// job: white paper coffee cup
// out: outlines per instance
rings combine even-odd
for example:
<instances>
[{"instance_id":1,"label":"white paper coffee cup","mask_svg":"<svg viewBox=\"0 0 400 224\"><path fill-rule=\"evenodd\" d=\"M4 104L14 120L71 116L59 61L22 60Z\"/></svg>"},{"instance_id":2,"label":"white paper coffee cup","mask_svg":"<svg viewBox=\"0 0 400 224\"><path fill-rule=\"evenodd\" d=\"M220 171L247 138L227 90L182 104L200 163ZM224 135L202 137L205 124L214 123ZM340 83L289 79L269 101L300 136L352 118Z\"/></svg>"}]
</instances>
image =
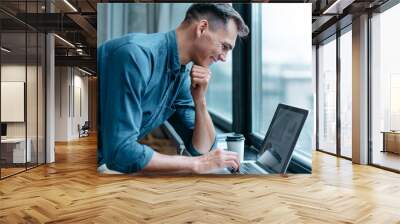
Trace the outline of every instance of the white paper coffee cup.
<instances>
[{"instance_id":1,"label":"white paper coffee cup","mask_svg":"<svg viewBox=\"0 0 400 224\"><path fill-rule=\"evenodd\" d=\"M226 140L227 144L227 150L229 151L236 152L238 155L239 161L242 162L243 162L244 158L244 145L245 139L243 135L241 134L235 134L231 136L227 136Z\"/></svg>"}]
</instances>

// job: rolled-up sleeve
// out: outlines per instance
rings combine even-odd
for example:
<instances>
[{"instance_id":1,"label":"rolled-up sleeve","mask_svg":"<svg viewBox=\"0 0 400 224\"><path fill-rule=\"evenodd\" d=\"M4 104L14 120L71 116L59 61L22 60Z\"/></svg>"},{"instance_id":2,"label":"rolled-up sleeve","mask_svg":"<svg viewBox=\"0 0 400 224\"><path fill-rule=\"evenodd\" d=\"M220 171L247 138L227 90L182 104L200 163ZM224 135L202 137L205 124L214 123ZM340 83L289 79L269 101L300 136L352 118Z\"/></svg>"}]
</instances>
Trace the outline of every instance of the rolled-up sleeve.
<instances>
[{"instance_id":1,"label":"rolled-up sleeve","mask_svg":"<svg viewBox=\"0 0 400 224\"><path fill-rule=\"evenodd\" d=\"M185 76L176 99L174 102L174 106L176 110L174 114L168 120L182 139L185 145L186 150L193 156L201 156L202 154L193 146L192 141L193 133L195 126L195 109L194 104L190 90L190 80L188 74L184 74ZM210 149L211 151L216 145L216 139L214 139L214 143Z\"/></svg>"},{"instance_id":2,"label":"rolled-up sleeve","mask_svg":"<svg viewBox=\"0 0 400 224\"><path fill-rule=\"evenodd\" d=\"M150 147L141 144L137 142L142 119L141 99L146 86L145 73L148 72L148 67L139 65L147 65L146 57L140 48L133 44L127 44L117 49L107 57L99 58L100 63L105 63L100 66L99 82L100 122L100 132L101 144L99 150L101 153L104 161L109 169L125 173L130 173L142 170L148 163L151 159L154 151Z\"/></svg>"}]
</instances>

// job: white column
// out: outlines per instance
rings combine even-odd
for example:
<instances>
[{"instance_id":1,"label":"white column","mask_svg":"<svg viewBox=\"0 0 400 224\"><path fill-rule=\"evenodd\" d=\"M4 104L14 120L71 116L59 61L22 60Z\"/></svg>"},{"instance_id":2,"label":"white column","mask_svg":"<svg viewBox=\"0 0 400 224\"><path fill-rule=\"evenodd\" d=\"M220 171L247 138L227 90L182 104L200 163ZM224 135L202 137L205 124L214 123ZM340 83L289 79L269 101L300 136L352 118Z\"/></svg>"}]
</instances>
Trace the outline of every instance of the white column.
<instances>
[{"instance_id":1,"label":"white column","mask_svg":"<svg viewBox=\"0 0 400 224\"><path fill-rule=\"evenodd\" d=\"M50 33L46 35L46 97L46 163L50 163L55 162L55 147L54 143L55 123L55 47L54 34ZM54 12L54 7L50 1L46 1L47 12Z\"/></svg>"},{"instance_id":2,"label":"white column","mask_svg":"<svg viewBox=\"0 0 400 224\"><path fill-rule=\"evenodd\" d=\"M55 64L55 57L54 50L55 46L54 41L54 34L47 34L46 39L47 50L46 55L47 66L46 77L47 92L46 93L46 101L47 105L46 112L47 117L46 118L46 143L47 147L46 150L46 163L51 163L55 161L54 137L55 129L55 70L54 72Z\"/></svg>"},{"instance_id":3,"label":"white column","mask_svg":"<svg viewBox=\"0 0 400 224\"><path fill-rule=\"evenodd\" d=\"M353 77L352 82L352 93L353 97L352 104L352 162L359 164L368 164L368 81L368 27L368 15L361 15L361 16L353 20L352 27L352 68Z\"/></svg>"}]
</instances>

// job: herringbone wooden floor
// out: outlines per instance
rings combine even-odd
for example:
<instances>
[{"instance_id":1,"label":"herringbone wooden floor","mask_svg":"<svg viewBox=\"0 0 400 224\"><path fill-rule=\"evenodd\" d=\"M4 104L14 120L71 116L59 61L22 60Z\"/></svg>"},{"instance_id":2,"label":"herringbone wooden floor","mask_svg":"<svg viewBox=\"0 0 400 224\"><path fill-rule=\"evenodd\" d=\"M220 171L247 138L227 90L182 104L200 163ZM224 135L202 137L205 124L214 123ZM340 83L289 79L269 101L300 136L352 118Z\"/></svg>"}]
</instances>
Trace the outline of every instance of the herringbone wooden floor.
<instances>
[{"instance_id":1,"label":"herringbone wooden floor","mask_svg":"<svg viewBox=\"0 0 400 224\"><path fill-rule=\"evenodd\" d=\"M56 145L56 163L40 167L0 181L0 223L178 223L375 223L400 223L400 175L368 166L351 165L351 162L318 152L313 154L313 175L302 175L253 177L189 176L148 176L142 177L121 175L101 176L96 173L96 138L91 137L73 142Z\"/></svg>"}]
</instances>

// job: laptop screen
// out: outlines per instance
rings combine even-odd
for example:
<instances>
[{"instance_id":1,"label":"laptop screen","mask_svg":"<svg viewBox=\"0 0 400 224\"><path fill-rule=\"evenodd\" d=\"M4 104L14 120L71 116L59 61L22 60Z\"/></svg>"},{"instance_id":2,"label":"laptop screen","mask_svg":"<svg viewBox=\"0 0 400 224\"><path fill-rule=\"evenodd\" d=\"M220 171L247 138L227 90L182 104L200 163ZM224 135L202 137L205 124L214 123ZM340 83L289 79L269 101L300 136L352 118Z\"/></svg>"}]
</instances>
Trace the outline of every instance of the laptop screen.
<instances>
[{"instance_id":1,"label":"laptop screen","mask_svg":"<svg viewBox=\"0 0 400 224\"><path fill-rule=\"evenodd\" d=\"M289 106L280 104L276 110L262 145L261 146L261 152L265 152L257 159L257 164L275 173L284 173L287 168L293 152L296 143L309 111Z\"/></svg>"},{"instance_id":2,"label":"laptop screen","mask_svg":"<svg viewBox=\"0 0 400 224\"><path fill-rule=\"evenodd\" d=\"M5 123L1 123L1 136L7 136L7 124Z\"/></svg>"}]
</instances>

